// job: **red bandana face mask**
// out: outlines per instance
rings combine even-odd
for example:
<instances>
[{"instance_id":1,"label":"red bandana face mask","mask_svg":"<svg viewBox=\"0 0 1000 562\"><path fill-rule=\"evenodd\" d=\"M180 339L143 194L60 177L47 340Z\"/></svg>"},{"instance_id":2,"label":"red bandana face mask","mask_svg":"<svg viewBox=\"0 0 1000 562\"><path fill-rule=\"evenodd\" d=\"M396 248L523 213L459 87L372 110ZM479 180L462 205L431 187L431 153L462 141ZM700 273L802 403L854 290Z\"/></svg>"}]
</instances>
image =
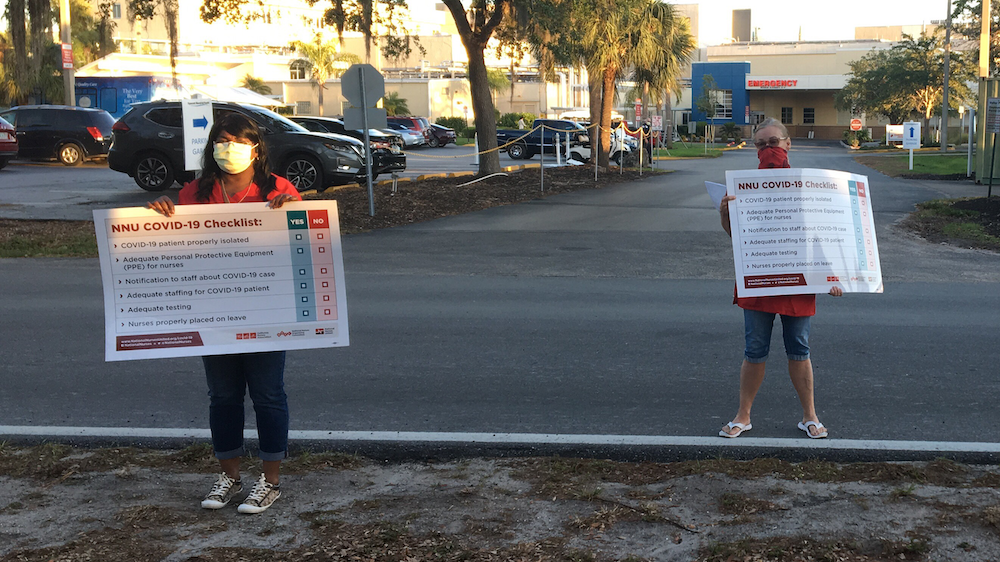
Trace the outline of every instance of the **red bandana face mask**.
<instances>
[{"instance_id":1,"label":"red bandana face mask","mask_svg":"<svg viewBox=\"0 0 1000 562\"><path fill-rule=\"evenodd\" d=\"M786 148L768 146L758 150L758 156L760 163L757 169L784 168L790 168Z\"/></svg>"}]
</instances>

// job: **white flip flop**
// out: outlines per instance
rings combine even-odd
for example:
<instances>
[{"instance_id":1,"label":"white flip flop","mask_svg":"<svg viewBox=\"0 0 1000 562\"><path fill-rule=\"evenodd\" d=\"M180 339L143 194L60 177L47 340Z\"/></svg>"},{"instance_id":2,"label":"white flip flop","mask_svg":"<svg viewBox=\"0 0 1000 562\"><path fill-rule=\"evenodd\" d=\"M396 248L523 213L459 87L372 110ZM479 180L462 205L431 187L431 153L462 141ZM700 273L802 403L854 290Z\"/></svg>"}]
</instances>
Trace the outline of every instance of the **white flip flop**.
<instances>
[{"instance_id":1,"label":"white flip flop","mask_svg":"<svg viewBox=\"0 0 1000 562\"><path fill-rule=\"evenodd\" d=\"M740 436L743 432L748 431L752 429L752 424L750 423L744 424L736 422L729 422L727 425L729 429L737 429L737 433L728 433L724 430L719 430L719 436L729 438L734 438Z\"/></svg>"},{"instance_id":2,"label":"white flip flop","mask_svg":"<svg viewBox=\"0 0 1000 562\"><path fill-rule=\"evenodd\" d=\"M813 439L817 439L826 438L828 435L825 426L818 422L810 420L804 423L800 421L797 425L798 428L806 433L809 438ZM822 432L818 434L812 434L809 429L811 427L822 428Z\"/></svg>"}]
</instances>

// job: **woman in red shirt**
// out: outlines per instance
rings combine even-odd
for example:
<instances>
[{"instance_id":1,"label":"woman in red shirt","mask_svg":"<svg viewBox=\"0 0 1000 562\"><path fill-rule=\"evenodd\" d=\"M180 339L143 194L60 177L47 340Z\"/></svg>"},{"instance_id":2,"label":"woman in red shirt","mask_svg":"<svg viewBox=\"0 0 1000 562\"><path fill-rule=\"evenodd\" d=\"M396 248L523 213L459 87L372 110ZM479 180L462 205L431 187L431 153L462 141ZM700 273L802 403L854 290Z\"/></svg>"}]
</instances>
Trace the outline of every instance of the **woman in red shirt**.
<instances>
[{"instance_id":1,"label":"woman in red shirt","mask_svg":"<svg viewBox=\"0 0 1000 562\"><path fill-rule=\"evenodd\" d=\"M740 370L740 401L737 416L719 431L719 436L733 438L751 429L750 412L755 397L763 382L775 314L780 315L790 378L799 398L804 413L798 428L814 439L827 437L828 431L818 419L814 403L813 371L809 353L808 338L811 318L815 313L815 294L737 298L734 287L734 303L744 310L746 346L745 357ZM790 168L787 152L791 144L787 129L777 119L769 118L758 125L754 135L754 144L758 151L759 169ZM735 196L726 196L719 207L723 229L730 235L729 203ZM838 287L833 287L828 294L840 297L844 292Z\"/></svg>"},{"instance_id":2,"label":"woman in red shirt","mask_svg":"<svg viewBox=\"0 0 1000 562\"><path fill-rule=\"evenodd\" d=\"M215 456L219 459L222 473L200 506L207 509L220 509L241 493L240 460L243 455L244 398L248 389L255 410L263 472L237 510L241 513L259 513L267 509L279 496L280 463L287 455L289 416L283 381L285 351L272 352L203 356L210 397L210 425ZM200 177L184 185L178 197L178 204L206 204L266 202L269 208L276 209L290 201L302 200L295 187L285 179L272 174L268 164L264 139L255 123L240 113L228 113L214 123L205 149ZM168 217L174 214L174 204L168 195L146 204L150 208Z\"/></svg>"}]
</instances>

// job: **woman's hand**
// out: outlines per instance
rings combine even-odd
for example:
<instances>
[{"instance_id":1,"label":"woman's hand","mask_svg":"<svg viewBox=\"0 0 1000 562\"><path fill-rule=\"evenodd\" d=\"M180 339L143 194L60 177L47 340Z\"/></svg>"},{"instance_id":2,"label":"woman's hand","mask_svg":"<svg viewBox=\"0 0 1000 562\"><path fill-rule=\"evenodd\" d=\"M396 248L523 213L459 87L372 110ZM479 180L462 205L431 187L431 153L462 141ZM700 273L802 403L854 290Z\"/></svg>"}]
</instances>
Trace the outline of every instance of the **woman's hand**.
<instances>
[{"instance_id":1,"label":"woman's hand","mask_svg":"<svg viewBox=\"0 0 1000 562\"><path fill-rule=\"evenodd\" d=\"M726 195L721 201L719 210L723 229L731 236L731 230L729 212L729 202L736 199L735 195Z\"/></svg>"},{"instance_id":2,"label":"woman's hand","mask_svg":"<svg viewBox=\"0 0 1000 562\"><path fill-rule=\"evenodd\" d=\"M169 196L164 195L153 201L147 203L146 208L151 209L167 217L169 217L173 215L175 211L175 207L173 202Z\"/></svg>"},{"instance_id":3,"label":"woman's hand","mask_svg":"<svg viewBox=\"0 0 1000 562\"><path fill-rule=\"evenodd\" d=\"M267 206L273 209L277 209L284 205L286 202L291 201L297 200L295 196L288 194L283 193L279 193L268 202Z\"/></svg>"},{"instance_id":4,"label":"woman's hand","mask_svg":"<svg viewBox=\"0 0 1000 562\"><path fill-rule=\"evenodd\" d=\"M843 290L839 287L834 286L833 288L832 286L829 292L829 295L836 297L842 296L843 294Z\"/></svg>"}]
</instances>

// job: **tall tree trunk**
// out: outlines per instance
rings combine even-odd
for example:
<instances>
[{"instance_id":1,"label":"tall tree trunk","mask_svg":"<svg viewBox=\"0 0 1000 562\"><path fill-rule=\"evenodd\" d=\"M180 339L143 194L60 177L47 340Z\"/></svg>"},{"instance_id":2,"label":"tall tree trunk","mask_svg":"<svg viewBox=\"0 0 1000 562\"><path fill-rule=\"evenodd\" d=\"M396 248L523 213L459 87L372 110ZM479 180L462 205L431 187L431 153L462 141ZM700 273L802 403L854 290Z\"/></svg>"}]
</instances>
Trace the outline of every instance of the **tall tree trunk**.
<instances>
[{"instance_id":1,"label":"tall tree trunk","mask_svg":"<svg viewBox=\"0 0 1000 562\"><path fill-rule=\"evenodd\" d=\"M511 76L510 95L510 112L513 113L514 111L513 106L515 94L516 76L516 69L513 57L513 54L511 54L510 72Z\"/></svg>"},{"instance_id":2,"label":"tall tree trunk","mask_svg":"<svg viewBox=\"0 0 1000 562\"><path fill-rule=\"evenodd\" d=\"M590 123L589 136L591 140L591 162L599 162L599 156L601 132L600 126L602 113L602 96L603 86L601 73L596 71L592 72L588 69L589 106L590 110Z\"/></svg>"},{"instance_id":3,"label":"tall tree trunk","mask_svg":"<svg viewBox=\"0 0 1000 562\"><path fill-rule=\"evenodd\" d=\"M11 100L11 105L17 105L25 101L24 94L29 88L28 57L28 51L26 9L25 0L9 0L8 6L11 44L13 48L13 82L18 89L15 100Z\"/></svg>"},{"instance_id":4,"label":"tall tree trunk","mask_svg":"<svg viewBox=\"0 0 1000 562\"><path fill-rule=\"evenodd\" d=\"M31 58L30 63L31 75L37 80L40 75L41 69L45 61L46 48L51 41L51 32L52 20L49 0L28 0L28 9L31 33L30 39L31 49Z\"/></svg>"},{"instance_id":5,"label":"tall tree trunk","mask_svg":"<svg viewBox=\"0 0 1000 562\"><path fill-rule=\"evenodd\" d=\"M319 86L318 97L318 115L323 117L324 113L324 92L325 86L323 82L317 81L317 85Z\"/></svg>"},{"instance_id":6,"label":"tall tree trunk","mask_svg":"<svg viewBox=\"0 0 1000 562\"><path fill-rule=\"evenodd\" d=\"M494 105L488 83L486 66L483 52L485 45L477 49L467 48L469 59L469 77L476 131L479 142L479 151L497 148L497 130ZM499 154L497 151L493 150L480 156L479 174L483 175L500 172Z\"/></svg>"},{"instance_id":7,"label":"tall tree trunk","mask_svg":"<svg viewBox=\"0 0 1000 562\"><path fill-rule=\"evenodd\" d=\"M613 107L615 94L616 70L612 68L606 68L603 72L602 82L603 88L601 99L601 113L600 122L601 126L599 159L598 162L601 167L609 167L609 156L611 145L610 139L611 115Z\"/></svg>"},{"instance_id":8,"label":"tall tree trunk","mask_svg":"<svg viewBox=\"0 0 1000 562\"><path fill-rule=\"evenodd\" d=\"M664 95L664 111L663 128L666 135L666 147L668 150L673 148L673 127L672 102L671 98L672 94L669 90L665 90Z\"/></svg>"},{"instance_id":9,"label":"tall tree trunk","mask_svg":"<svg viewBox=\"0 0 1000 562\"><path fill-rule=\"evenodd\" d=\"M489 86L484 56L484 50L490 38L502 19L507 0L494 0L491 13L485 1L472 4L476 9L469 14L461 0L442 0L450 12L468 56L469 64L469 80L476 127L480 151L488 151L480 156L479 175L485 175L500 172L499 154L496 150L497 144L495 108ZM469 22L469 15L473 16L473 22Z\"/></svg>"},{"instance_id":10,"label":"tall tree trunk","mask_svg":"<svg viewBox=\"0 0 1000 562\"><path fill-rule=\"evenodd\" d=\"M166 20L169 42L169 59L171 70L172 86L176 92L179 87L179 83L176 69L178 49L178 0L163 0L164 15Z\"/></svg>"}]
</instances>

